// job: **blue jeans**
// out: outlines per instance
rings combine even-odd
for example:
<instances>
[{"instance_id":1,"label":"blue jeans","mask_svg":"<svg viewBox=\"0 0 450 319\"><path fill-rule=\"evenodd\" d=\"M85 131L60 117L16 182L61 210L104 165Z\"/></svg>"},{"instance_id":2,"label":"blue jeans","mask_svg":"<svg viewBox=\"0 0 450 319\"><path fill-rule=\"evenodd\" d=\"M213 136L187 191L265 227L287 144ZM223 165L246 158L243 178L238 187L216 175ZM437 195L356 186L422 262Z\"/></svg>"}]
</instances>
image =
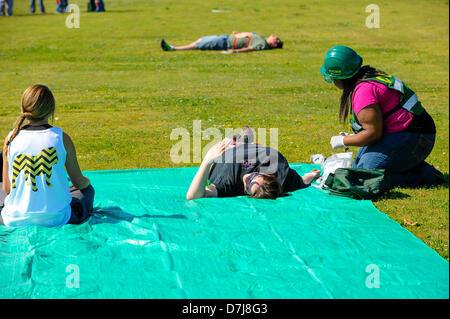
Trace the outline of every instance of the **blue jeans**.
<instances>
[{"instance_id":1,"label":"blue jeans","mask_svg":"<svg viewBox=\"0 0 450 319\"><path fill-rule=\"evenodd\" d=\"M13 14L13 5L14 1L12 0L0 0L0 15L4 15L5 7L5 1L8 5L8 9L7 14L10 16L14 15Z\"/></svg>"},{"instance_id":2,"label":"blue jeans","mask_svg":"<svg viewBox=\"0 0 450 319\"><path fill-rule=\"evenodd\" d=\"M105 10L103 0L98 0L98 7L96 7L95 11L98 12L104 12Z\"/></svg>"},{"instance_id":3,"label":"blue jeans","mask_svg":"<svg viewBox=\"0 0 450 319\"><path fill-rule=\"evenodd\" d=\"M66 12L68 5L68 0L60 0L56 7L56 8L55 12L60 13Z\"/></svg>"},{"instance_id":4,"label":"blue jeans","mask_svg":"<svg viewBox=\"0 0 450 319\"><path fill-rule=\"evenodd\" d=\"M414 187L436 185L438 177L443 175L432 166L424 161L432 151L435 141L435 134L424 134L405 132L384 134L382 139L373 145L369 146L361 147L357 153L352 164L352 168L375 169L385 169L391 180L391 187Z\"/></svg>"},{"instance_id":5,"label":"blue jeans","mask_svg":"<svg viewBox=\"0 0 450 319\"><path fill-rule=\"evenodd\" d=\"M212 36L208 36L202 37L200 41L196 44L196 48L202 50L227 50L228 42L228 35L222 35L220 36L214 35Z\"/></svg>"},{"instance_id":6,"label":"blue jeans","mask_svg":"<svg viewBox=\"0 0 450 319\"><path fill-rule=\"evenodd\" d=\"M84 222L89 218L91 213L93 209L93 204L95 193L94 189L91 184L87 188L80 190L76 188L72 185L70 188L72 199L71 204L71 217L67 224L80 224Z\"/></svg>"},{"instance_id":7,"label":"blue jeans","mask_svg":"<svg viewBox=\"0 0 450 319\"><path fill-rule=\"evenodd\" d=\"M30 0L30 12L33 13L35 12L35 0ZM43 0L38 0L39 2L40 12L43 13L45 12L45 8L44 5Z\"/></svg>"}]
</instances>

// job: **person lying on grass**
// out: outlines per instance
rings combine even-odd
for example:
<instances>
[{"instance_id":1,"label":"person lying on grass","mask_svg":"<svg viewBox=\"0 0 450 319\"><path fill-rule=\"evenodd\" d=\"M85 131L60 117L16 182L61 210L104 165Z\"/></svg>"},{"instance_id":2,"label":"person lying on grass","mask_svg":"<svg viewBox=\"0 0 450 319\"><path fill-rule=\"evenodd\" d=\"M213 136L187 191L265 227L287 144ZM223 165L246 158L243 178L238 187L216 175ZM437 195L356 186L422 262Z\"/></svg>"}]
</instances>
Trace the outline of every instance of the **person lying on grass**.
<instances>
[{"instance_id":1,"label":"person lying on grass","mask_svg":"<svg viewBox=\"0 0 450 319\"><path fill-rule=\"evenodd\" d=\"M79 224L87 220L92 209L95 191L91 185L89 179L83 176L78 163L74 144L71 139L61 128L48 125L48 119L53 118L55 109L55 100L50 89L42 85L33 85L25 90L22 97L21 110L20 116L14 128L5 139L2 157L2 189L7 195L3 206L0 202L0 224L15 227L33 225L52 227L67 224ZM67 173L73 185L69 187ZM27 119L27 124L22 126Z\"/></svg>"},{"instance_id":2,"label":"person lying on grass","mask_svg":"<svg viewBox=\"0 0 450 319\"><path fill-rule=\"evenodd\" d=\"M226 138L212 147L205 156L190 186L186 196L187 200L191 200L204 197L230 197L246 195L253 198L275 199L285 193L308 187L322 172L315 169L301 178L296 171L290 168L288 163L284 156L276 150L253 142L252 139L242 138L243 134L238 134L233 138Z\"/></svg>"},{"instance_id":3,"label":"person lying on grass","mask_svg":"<svg viewBox=\"0 0 450 319\"><path fill-rule=\"evenodd\" d=\"M278 36L271 35L266 39L262 36L253 32L243 32L233 31L232 35L220 35L206 36L201 38L196 41L184 46L173 46L166 43L163 38L161 42L161 48L165 51L190 50L219 50L226 51L229 53L240 53L260 50L264 50L278 48L283 48L283 43Z\"/></svg>"}]
</instances>

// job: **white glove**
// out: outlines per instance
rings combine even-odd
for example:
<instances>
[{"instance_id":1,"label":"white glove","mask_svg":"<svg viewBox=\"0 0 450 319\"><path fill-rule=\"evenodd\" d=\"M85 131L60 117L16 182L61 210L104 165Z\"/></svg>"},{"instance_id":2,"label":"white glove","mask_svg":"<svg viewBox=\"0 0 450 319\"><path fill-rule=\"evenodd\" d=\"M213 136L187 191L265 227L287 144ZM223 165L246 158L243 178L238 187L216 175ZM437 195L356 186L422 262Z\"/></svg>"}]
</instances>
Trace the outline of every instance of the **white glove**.
<instances>
[{"instance_id":1,"label":"white glove","mask_svg":"<svg viewBox=\"0 0 450 319\"><path fill-rule=\"evenodd\" d=\"M339 136L335 136L331 137L330 143L332 148L335 149L341 148L346 146L345 145L343 142L344 136L340 135Z\"/></svg>"},{"instance_id":2,"label":"white glove","mask_svg":"<svg viewBox=\"0 0 450 319\"><path fill-rule=\"evenodd\" d=\"M350 136L355 134L352 134L344 132L339 132L339 135L344 136Z\"/></svg>"}]
</instances>

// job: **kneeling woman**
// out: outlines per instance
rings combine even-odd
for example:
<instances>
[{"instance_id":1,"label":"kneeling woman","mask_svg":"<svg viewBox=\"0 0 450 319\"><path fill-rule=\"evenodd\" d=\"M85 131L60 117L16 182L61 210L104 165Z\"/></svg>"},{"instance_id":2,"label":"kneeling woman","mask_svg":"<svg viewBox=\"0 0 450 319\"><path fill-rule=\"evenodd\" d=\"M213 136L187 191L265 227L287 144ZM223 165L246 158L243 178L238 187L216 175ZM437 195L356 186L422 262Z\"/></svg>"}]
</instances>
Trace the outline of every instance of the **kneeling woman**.
<instances>
[{"instance_id":1,"label":"kneeling woman","mask_svg":"<svg viewBox=\"0 0 450 319\"><path fill-rule=\"evenodd\" d=\"M21 115L14 130L5 138L3 153L3 191L7 194L3 209L0 205L1 213L0 222L7 226L18 226L37 225L50 227L63 225L68 223L79 224L87 219L92 208L94 196L94 190L87 178L82 175L78 164L74 145L71 139L61 128L53 127L48 124L48 119L54 115L55 103L52 93L46 86L34 85L26 90L22 97ZM73 185L70 189L66 169ZM28 120L28 125L22 126L24 120Z\"/></svg>"},{"instance_id":2,"label":"kneeling woman","mask_svg":"<svg viewBox=\"0 0 450 319\"><path fill-rule=\"evenodd\" d=\"M254 143L238 143L234 145L233 139L226 138L211 148L206 154L200 167L191 184L186 197L189 200L205 197L229 197L245 195L255 198L275 199L285 193L308 187L320 175L320 171L315 170L301 177L289 165L283 155L276 150ZM210 183L207 185L208 179Z\"/></svg>"},{"instance_id":3,"label":"kneeling woman","mask_svg":"<svg viewBox=\"0 0 450 319\"><path fill-rule=\"evenodd\" d=\"M408 187L429 186L445 182L443 174L424 161L431 152L435 143L436 129L433 119L422 106L416 94L399 79L367 65L362 66L363 59L351 48L344 46L335 46L327 52L321 71L326 81L334 84L343 91L340 102L340 119L345 121L350 113L352 114L351 127L355 134L343 134L332 137L330 142L333 149L349 146L359 146L360 148L356 155L352 166L356 168L371 169L385 169L391 179L391 187Z\"/></svg>"}]
</instances>

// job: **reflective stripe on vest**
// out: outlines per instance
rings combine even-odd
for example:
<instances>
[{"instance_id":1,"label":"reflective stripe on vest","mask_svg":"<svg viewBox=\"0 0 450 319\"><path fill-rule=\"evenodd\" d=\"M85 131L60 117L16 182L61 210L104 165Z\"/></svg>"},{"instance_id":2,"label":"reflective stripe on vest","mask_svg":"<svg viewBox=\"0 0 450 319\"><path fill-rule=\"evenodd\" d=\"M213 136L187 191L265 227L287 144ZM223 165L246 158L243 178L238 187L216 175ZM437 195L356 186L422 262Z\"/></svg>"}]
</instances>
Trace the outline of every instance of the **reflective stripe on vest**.
<instances>
[{"instance_id":1,"label":"reflective stripe on vest","mask_svg":"<svg viewBox=\"0 0 450 319\"><path fill-rule=\"evenodd\" d=\"M358 122L354 120L350 120L350 126L354 133L356 133L360 132L363 128Z\"/></svg>"},{"instance_id":2,"label":"reflective stripe on vest","mask_svg":"<svg viewBox=\"0 0 450 319\"><path fill-rule=\"evenodd\" d=\"M415 93L401 106L410 112L411 112L413 108L417 103L418 102L418 98L416 93Z\"/></svg>"},{"instance_id":3,"label":"reflective stripe on vest","mask_svg":"<svg viewBox=\"0 0 450 319\"><path fill-rule=\"evenodd\" d=\"M394 76L395 81L394 82L394 89L398 91L403 92L402 89L404 84L403 83L401 80L395 77Z\"/></svg>"}]
</instances>

